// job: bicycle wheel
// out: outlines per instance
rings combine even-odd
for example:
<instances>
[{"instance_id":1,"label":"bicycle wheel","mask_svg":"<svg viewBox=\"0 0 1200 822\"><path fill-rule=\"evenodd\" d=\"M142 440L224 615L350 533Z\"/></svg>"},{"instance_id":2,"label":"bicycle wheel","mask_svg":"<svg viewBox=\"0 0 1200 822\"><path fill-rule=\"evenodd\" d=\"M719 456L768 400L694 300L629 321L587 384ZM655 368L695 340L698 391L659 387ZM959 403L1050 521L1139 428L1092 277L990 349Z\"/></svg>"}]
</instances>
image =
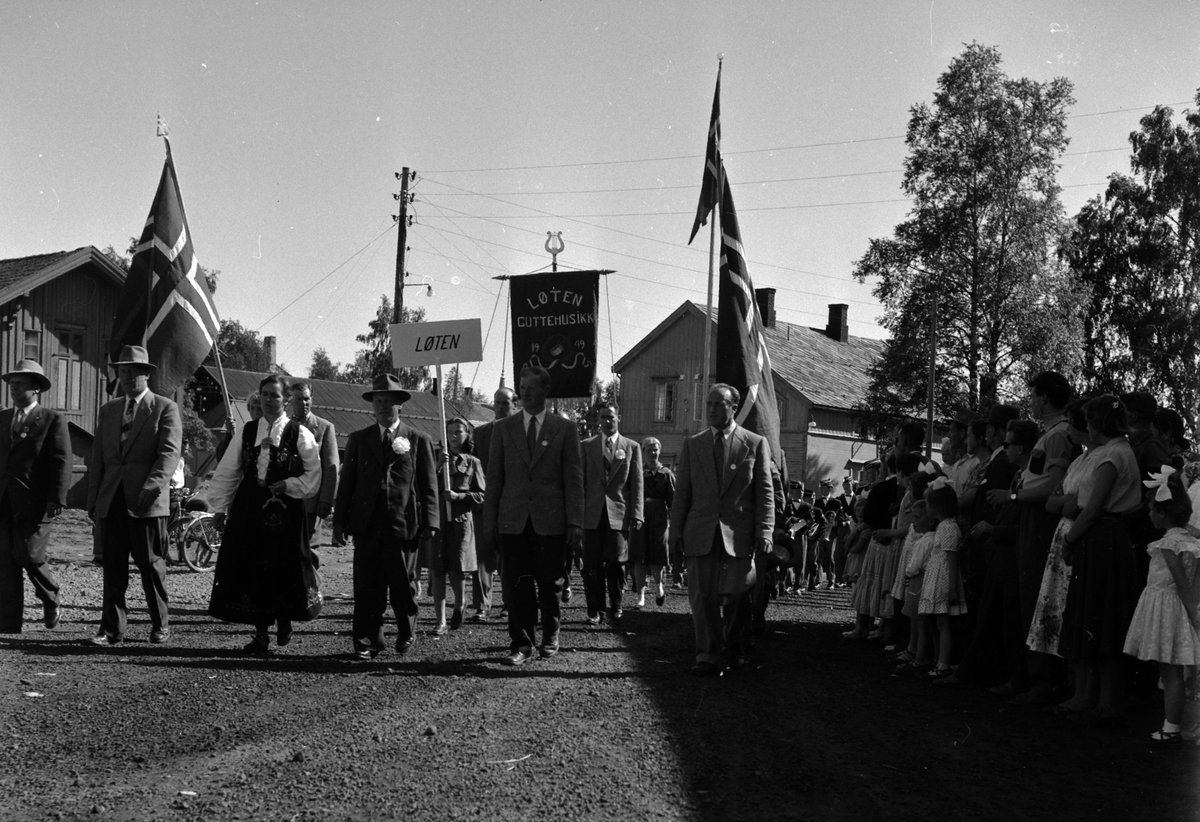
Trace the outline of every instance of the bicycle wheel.
<instances>
[{"instance_id":1,"label":"bicycle wheel","mask_svg":"<svg viewBox=\"0 0 1200 822\"><path fill-rule=\"evenodd\" d=\"M211 515L202 515L195 518L184 530L182 540L184 558L189 567L198 572L208 572L214 570L221 541L221 533L213 524Z\"/></svg>"}]
</instances>

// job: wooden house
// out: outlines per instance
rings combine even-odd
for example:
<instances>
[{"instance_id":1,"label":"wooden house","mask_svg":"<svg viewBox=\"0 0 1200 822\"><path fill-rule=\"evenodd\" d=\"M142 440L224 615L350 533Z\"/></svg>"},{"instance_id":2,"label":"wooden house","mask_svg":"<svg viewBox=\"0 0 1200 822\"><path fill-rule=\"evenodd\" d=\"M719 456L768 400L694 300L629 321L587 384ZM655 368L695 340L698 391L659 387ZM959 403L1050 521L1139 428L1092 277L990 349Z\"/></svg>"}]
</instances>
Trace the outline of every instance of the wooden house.
<instances>
[{"instance_id":1,"label":"wooden house","mask_svg":"<svg viewBox=\"0 0 1200 822\"><path fill-rule=\"evenodd\" d=\"M39 362L52 383L51 390L42 395L41 403L61 412L68 420L75 460L73 482L68 505L81 508L86 502L86 473L99 407L106 399L108 346L111 321L127 273L92 245L73 250L11 259L0 260L0 367L5 374L22 358ZM0 407L12 406L6 390L0 398Z\"/></svg>"},{"instance_id":2,"label":"wooden house","mask_svg":"<svg viewBox=\"0 0 1200 822\"><path fill-rule=\"evenodd\" d=\"M790 479L813 489L821 479L857 478L863 464L879 455L875 442L864 439L854 418L854 409L865 397L869 381L868 368L882 351L883 341L848 335L848 305L829 305L829 323L822 329L776 321L774 304L775 288L756 291L771 361L781 422L781 446L784 450ZM621 379L621 432L638 440L651 435L663 442L663 462L671 467L677 462L683 439L705 428L702 372L705 323L711 323L715 343L716 316L707 317L704 308L689 301L682 304L613 366Z\"/></svg>"}]
</instances>

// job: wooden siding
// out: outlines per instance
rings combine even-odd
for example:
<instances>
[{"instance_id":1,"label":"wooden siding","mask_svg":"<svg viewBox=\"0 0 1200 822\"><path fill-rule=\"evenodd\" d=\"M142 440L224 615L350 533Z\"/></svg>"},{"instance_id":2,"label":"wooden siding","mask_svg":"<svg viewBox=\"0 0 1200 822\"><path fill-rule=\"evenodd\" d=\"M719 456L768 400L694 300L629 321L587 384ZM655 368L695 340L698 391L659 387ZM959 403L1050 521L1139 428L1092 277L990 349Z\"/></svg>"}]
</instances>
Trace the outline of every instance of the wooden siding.
<instances>
[{"instance_id":1,"label":"wooden siding","mask_svg":"<svg viewBox=\"0 0 1200 822\"><path fill-rule=\"evenodd\" d=\"M41 400L46 406L61 411L68 420L89 433L93 432L100 404L107 399L105 365L107 358L106 345L111 321L120 290L109 278L87 264L50 281L0 307L0 363L5 373L14 369L17 362L24 357L26 331L37 332L40 349L38 361L53 382L56 375L53 359L59 347L59 332L81 335L81 350L71 351L81 362L79 408L60 408L56 402L53 387ZM12 402L5 391L0 408L10 407Z\"/></svg>"}]
</instances>

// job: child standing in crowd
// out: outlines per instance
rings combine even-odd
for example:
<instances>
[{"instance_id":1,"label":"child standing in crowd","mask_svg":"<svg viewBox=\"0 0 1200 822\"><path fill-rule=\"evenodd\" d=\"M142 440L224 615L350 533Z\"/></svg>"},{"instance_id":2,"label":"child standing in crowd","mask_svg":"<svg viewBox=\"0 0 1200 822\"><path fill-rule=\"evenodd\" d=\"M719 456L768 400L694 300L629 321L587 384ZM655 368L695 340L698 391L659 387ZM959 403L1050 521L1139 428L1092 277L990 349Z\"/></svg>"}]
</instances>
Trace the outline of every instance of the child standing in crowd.
<instances>
[{"instance_id":1,"label":"child standing in crowd","mask_svg":"<svg viewBox=\"0 0 1200 822\"><path fill-rule=\"evenodd\" d=\"M909 618L913 626L907 648L895 657L897 664L896 673L903 675L920 674L932 669L928 631L928 618L918 616L918 605L923 584L925 568L933 542L935 523L930 516L926 500L920 499L913 506L913 518L903 551L904 563L898 576L902 583L903 604L902 613ZM921 495L925 490L925 483L920 483Z\"/></svg>"},{"instance_id":2,"label":"child standing in crowd","mask_svg":"<svg viewBox=\"0 0 1200 822\"><path fill-rule=\"evenodd\" d=\"M1193 508L1178 473L1165 464L1145 485L1157 489L1149 509L1155 528L1168 529L1163 538L1151 543L1147 550L1150 560L1147 584L1140 597L1124 645L1124 652L1141 660L1158 661L1164 697L1164 722L1162 728L1150 736L1154 743L1179 743L1182 739L1180 724L1184 705L1185 668L1200 663L1200 612L1197 594L1197 565L1200 560L1200 544L1186 529Z\"/></svg>"},{"instance_id":3,"label":"child standing in crowd","mask_svg":"<svg viewBox=\"0 0 1200 822\"><path fill-rule=\"evenodd\" d=\"M855 501L853 508L853 523L846 537L846 561L842 579L848 584L853 585L857 582L861 572L865 555L870 539L864 519L867 501L865 495L860 495Z\"/></svg>"},{"instance_id":4,"label":"child standing in crowd","mask_svg":"<svg viewBox=\"0 0 1200 822\"><path fill-rule=\"evenodd\" d=\"M937 632L938 657L937 666L929 675L933 678L940 678L951 674L950 664L953 647L949 616L966 614L965 596L958 561L958 553L962 543L962 535L956 521L958 510L957 494L945 478L939 478L930 485L926 498L930 515L937 522L932 549L928 560L918 608L918 615L934 615Z\"/></svg>"},{"instance_id":5,"label":"child standing in crowd","mask_svg":"<svg viewBox=\"0 0 1200 822\"><path fill-rule=\"evenodd\" d=\"M449 454L441 454L441 460L448 464L450 484L445 488L444 472L439 471L441 529L436 539L427 542L427 566L430 572L430 592L433 598L436 623L433 632L437 637L447 634L446 605L447 579L454 594L454 607L448 627L456 630L462 626L465 600L465 578L477 570L477 561L472 511L483 504L485 482L480 460L472 455L473 441L469 424L459 417L448 421L446 426Z\"/></svg>"}]
</instances>

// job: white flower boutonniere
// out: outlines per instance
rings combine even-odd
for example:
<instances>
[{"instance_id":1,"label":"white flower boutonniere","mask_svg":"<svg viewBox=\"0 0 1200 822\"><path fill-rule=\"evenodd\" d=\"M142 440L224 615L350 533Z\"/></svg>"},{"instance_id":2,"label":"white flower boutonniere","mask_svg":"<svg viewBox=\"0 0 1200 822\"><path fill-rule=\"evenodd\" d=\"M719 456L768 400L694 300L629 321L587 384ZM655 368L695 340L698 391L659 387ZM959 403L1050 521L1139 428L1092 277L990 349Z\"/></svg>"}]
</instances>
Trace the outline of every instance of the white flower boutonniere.
<instances>
[{"instance_id":1,"label":"white flower boutonniere","mask_svg":"<svg viewBox=\"0 0 1200 822\"><path fill-rule=\"evenodd\" d=\"M626 459L627 452L623 449L616 450L614 455L617 460L622 460Z\"/></svg>"},{"instance_id":2,"label":"white flower boutonniere","mask_svg":"<svg viewBox=\"0 0 1200 822\"><path fill-rule=\"evenodd\" d=\"M411 445L407 437L399 436L393 438L391 443L394 453L401 455L408 454L411 450Z\"/></svg>"}]
</instances>

